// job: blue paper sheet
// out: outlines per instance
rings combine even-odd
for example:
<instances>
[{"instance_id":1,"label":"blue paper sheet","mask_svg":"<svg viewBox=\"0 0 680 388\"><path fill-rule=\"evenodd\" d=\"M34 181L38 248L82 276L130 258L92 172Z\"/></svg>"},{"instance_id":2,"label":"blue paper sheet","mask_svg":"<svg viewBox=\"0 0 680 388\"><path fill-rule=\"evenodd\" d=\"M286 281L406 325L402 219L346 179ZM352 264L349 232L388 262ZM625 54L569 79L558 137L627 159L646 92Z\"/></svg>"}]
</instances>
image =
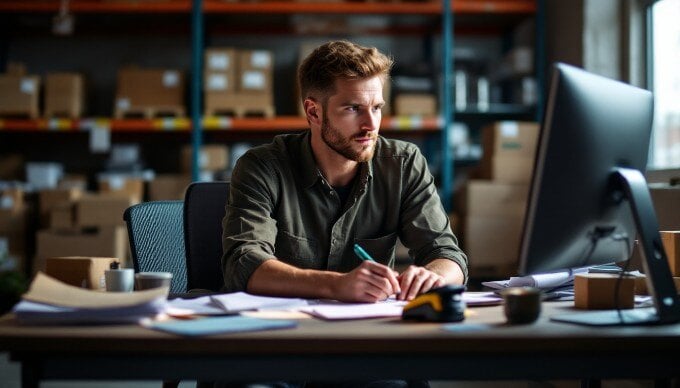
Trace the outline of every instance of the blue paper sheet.
<instances>
[{"instance_id":1,"label":"blue paper sheet","mask_svg":"<svg viewBox=\"0 0 680 388\"><path fill-rule=\"evenodd\" d=\"M292 320L270 320L241 316L229 316L225 317L213 317L190 320L184 320L153 322L147 325L148 328L186 336L197 336L241 332L293 328L297 326L297 322Z\"/></svg>"}]
</instances>

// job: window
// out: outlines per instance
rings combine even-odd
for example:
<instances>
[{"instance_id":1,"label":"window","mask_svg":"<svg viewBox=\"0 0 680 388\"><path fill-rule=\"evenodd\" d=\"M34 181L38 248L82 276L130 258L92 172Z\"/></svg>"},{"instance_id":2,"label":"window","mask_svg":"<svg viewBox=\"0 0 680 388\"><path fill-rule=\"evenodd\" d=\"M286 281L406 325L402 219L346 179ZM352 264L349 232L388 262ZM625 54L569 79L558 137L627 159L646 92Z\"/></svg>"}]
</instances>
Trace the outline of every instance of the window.
<instances>
[{"instance_id":1,"label":"window","mask_svg":"<svg viewBox=\"0 0 680 388\"><path fill-rule=\"evenodd\" d=\"M655 98L654 132L651 151L650 168L680 168L680 22L680 0L661 0L654 3L651 8L651 28L652 62L649 67L652 73L652 86Z\"/></svg>"}]
</instances>

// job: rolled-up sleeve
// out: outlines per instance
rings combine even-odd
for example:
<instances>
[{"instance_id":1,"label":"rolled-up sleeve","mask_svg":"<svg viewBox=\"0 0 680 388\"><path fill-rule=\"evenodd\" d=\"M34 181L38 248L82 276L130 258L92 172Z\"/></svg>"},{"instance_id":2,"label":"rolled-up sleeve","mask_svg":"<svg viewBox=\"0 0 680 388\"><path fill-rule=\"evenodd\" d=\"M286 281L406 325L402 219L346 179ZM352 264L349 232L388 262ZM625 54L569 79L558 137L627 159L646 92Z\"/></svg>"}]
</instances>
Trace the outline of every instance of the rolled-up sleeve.
<instances>
[{"instance_id":1,"label":"rolled-up sleeve","mask_svg":"<svg viewBox=\"0 0 680 388\"><path fill-rule=\"evenodd\" d=\"M457 240L452 231L449 219L443 207L434 183L434 179L429 170L425 159L417 148L413 145L415 149L405 161L404 172L404 182L402 198L400 239L409 250L410 256L415 258L415 265L425 265L438 257L455 261L461 268L464 275L464 282L467 283L468 275L468 261L466 256L459 247Z\"/></svg>"},{"instance_id":2,"label":"rolled-up sleeve","mask_svg":"<svg viewBox=\"0 0 680 388\"><path fill-rule=\"evenodd\" d=\"M263 262L274 258L275 241L277 232L276 222L272 217L272 209L276 201L273 182L277 176L271 171L266 162L250 152L240 158L235 167L231 178L230 191L223 223L223 249L222 266L225 282L224 291L228 292L245 291L251 275Z\"/></svg>"}]
</instances>

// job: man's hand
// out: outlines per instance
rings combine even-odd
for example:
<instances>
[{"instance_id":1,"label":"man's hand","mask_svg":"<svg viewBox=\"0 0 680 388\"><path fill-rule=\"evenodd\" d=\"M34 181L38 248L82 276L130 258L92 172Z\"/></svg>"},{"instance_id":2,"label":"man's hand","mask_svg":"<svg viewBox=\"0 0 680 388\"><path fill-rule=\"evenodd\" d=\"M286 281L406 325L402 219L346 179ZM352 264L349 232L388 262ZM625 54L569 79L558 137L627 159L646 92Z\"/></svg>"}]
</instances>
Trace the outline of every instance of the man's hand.
<instances>
[{"instance_id":1,"label":"man's hand","mask_svg":"<svg viewBox=\"0 0 680 388\"><path fill-rule=\"evenodd\" d=\"M397 273L390 268L382 264L368 261L363 261L360 266L348 273L343 274L339 280L335 293L338 300L349 302L374 302L383 300L394 294L399 294L401 290L399 284Z\"/></svg>"},{"instance_id":2,"label":"man's hand","mask_svg":"<svg viewBox=\"0 0 680 388\"><path fill-rule=\"evenodd\" d=\"M402 293L397 296L397 300L412 300L419 294L428 291L433 288L444 286L447 283L444 277L424 267L420 267L411 265L403 272L398 277Z\"/></svg>"}]
</instances>

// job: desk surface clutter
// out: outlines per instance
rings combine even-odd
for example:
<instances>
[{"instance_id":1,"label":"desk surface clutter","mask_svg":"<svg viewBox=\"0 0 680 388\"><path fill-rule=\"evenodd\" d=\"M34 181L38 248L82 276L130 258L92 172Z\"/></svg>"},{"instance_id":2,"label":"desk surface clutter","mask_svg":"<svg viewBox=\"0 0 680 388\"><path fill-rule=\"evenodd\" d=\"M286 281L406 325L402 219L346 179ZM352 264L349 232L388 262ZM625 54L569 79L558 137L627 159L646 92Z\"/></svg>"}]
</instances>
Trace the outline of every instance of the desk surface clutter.
<instances>
[{"instance_id":1,"label":"desk surface clutter","mask_svg":"<svg viewBox=\"0 0 680 388\"><path fill-rule=\"evenodd\" d=\"M154 321L160 326L152 330L139 324L55 325L27 325L19 323L14 313L0 317L0 349L22 364L24 380L39 381L45 379L177 379L257 381L276 379L304 380L405 378L410 379L530 379L637 378L677 377L680 373L680 325L593 328L549 321L551 316L575 311L573 301L544 302L542 314L536 322L526 325L507 325L502 305L469 308L464 322L457 323L406 322L397 316L368 319L323 320L288 314L282 319L265 321L266 325L255 330L228 330L219 333L209 332L224 319L236 318L251 328L263 321L240 315L203 318L215 320L177 329L178 321Z\"/></svg>"}]
</instances>

